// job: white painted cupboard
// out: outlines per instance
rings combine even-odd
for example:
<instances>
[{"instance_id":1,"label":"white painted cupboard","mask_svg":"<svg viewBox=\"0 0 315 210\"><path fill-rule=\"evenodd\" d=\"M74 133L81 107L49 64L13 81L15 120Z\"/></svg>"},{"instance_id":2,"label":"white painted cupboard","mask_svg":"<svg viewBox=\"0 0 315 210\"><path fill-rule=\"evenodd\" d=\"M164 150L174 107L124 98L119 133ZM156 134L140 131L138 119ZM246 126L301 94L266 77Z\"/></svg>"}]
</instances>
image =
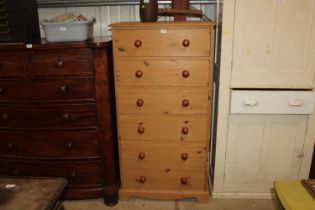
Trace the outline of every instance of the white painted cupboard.
<instances>
[{"instance_id":1,"label":"white painted cupboard","mask_svg":"<svg viewBox=\"0 0 315 210\"><path fill-rule=\"evenodd\" d=\"M211 170L213 174L213 197L254 197L264 198L272 196L273 180L292 180L308 178L312 157L315 135L314 92L315 58L315 0L225 0L223 5L222 38L220 58L220 80L218 108L215 165Z\"/></svg>"},{"instance_id":2,"label":"white painted cupboard","mask_svg":"<svg viewBox=\"0 0 315 210\"><path fill-rule=\"evenodd\" d=\"M233 88L254 87L271 88L269 87L282 88L312 88L315 69L315 17L314 12L315 0L235 0L234 41L233 64L231 85Z\"/></svg>"},{"instance_id":3,"label":"white painted cupboard","mask_svg":"<svg viewBox=\"0 0 315 210\"><path fill-rule=\"evenodd\" d=\"M291 180L298 179L301 160L303 157L303 145L305 138L307 123L307 115L266 115L252 114L248 115L244 114L231 114L229 121L228 138L225 169L225 178L224 191L229 192L270 192L274 180Z\"/></svg>"}]
</instances>

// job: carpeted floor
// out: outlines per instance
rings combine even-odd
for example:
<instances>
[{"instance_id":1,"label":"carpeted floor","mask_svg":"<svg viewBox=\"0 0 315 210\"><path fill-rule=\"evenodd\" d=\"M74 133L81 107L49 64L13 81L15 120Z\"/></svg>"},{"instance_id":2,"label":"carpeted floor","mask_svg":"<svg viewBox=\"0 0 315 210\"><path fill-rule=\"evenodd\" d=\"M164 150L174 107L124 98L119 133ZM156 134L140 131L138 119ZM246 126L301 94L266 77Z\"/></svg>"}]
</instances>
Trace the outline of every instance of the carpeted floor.
<instances>
[{"instance_id":1,"label":"carpeted floor","mask_svg":"<svg viewBox=\"0 0 315 210\"><path fill-rule=\"evenodd\" d=\"M205 204L201 204L197 202L193 199L186 199L178 201L159 201L146 199L136 198L132 198L128 201L120 201L117 205L113 207L109 207L105 206L102 199L89 200L77 201L65 201L64 204L65 210L130 210L280 210L279 204L276 200L266 199L215 199L213 198L209 200L209 203Z\"/></svg>"}]
</instances>

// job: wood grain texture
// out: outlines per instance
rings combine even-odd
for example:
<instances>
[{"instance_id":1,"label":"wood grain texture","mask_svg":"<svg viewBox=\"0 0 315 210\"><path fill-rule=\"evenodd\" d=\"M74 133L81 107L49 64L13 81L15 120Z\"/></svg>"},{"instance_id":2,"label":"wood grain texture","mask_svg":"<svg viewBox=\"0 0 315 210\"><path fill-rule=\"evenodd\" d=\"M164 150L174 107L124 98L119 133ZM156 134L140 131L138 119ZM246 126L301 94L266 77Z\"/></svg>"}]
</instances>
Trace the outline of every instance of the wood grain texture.
<instances>
[{"instance_id":1,"label":"wood grain texture","mask_svg":"<svg viewBox=\"0 0 315 210\"><path fill-rule=\"evenodd\" d=\"M165 59L143 58L137 59L118 59L116 63L116 76L117 82L119 86L182 86L202 86L204 87L209 85L209 73L210 63L208 59L201 59L187 58L183 59L179 58ZM137 71L142 73L141 77L136 75ZM188 72L187 76L184 72Z\"/></svg>"},{"instance_id":2,"label":"wood grain texture","mask_svg":"<svg viewBox=\"0 0 315 210\"><path fill-rule=\"evenodd\" d=\"M106 204L113 205L117 203L119 181L116 157L116 133L114 123L114 106L110 103L114 101L110 85L113 84L111 58L111 43L108 39L96 38L87 42L59 43L36 43L28 50L24 44L4 44L0 45L0 63L0 175L63 177L69 179L70 184L65 193L65 198L76 199L83 199L103 197Z\"/></svg>"},{"instance_id":3,"label":"wood grain texture","mask_svg":"<svg viewBox=\"0 0 315 210\"><path fill-rule=\"evenodd\" d=\"M147 190L151 189L160 190L162 189L167 190L180 190L185 191L190 190L194 190L205 191L204 187L205 171L204 167L200 168L189 169L191 168L182 169L167 167L162 168L156 167L155 169L149 168L128 168L123 166L124 171L124 179L122 185L125 189L138 189L139 191L147 189ZM137 179L142 176L145 177L145 183L140 183ZM181 180L183 177L188 179L187 184L183 184Z\"/></svg>"},{"instance_id":4,"label":"wood grain texture","mask_svg":"<svg viewBox=\"0 0 315 210\"><path fill-rule=\"evenodd\" d=\"M152 166L159 168L163 167L166 168L187 168L185 169L203 168L207 161L207 142L201 143L186 143L168 142L166 139L165 141L153 142L135 142L128 141L120 142L120 148L123 168L152 168ZM182 154L187 154L187 159L183 160ZM141 152L145 156L141 159L139 155ZM122 173L124 174L129 173L123 169Z\"/></svg>"},{"instance_id":5,"label":"wood grain texture","mask_svg":"<svg viewBox=\"0 0 315 210\"><path fill-rule=\"evenodd\" d=\"M134 195L157 199L174 199L194 197L205 203L208 199L208 181L207 177L208 145L211 124L212 82L212 46L211 41L213 37L211 28L214 24L198 22L194 23L170 22L172 23L123 23L113 24L113 43L115 67L115 79L120 162L122 188L120 190L119 199L125 200Z\"/></svg>"},{"instance_id":6,"label":"wood grain texture","mask_svg":"<svg viewBox=\"0 0 315 210\"><path fill-rule=\"evenodd\" d=\"M205 142L208 136L208 118L202 115L198 116L185 116L145 115L120 115L120 126L121 130L119 138L122 140L139 141L161 141L165 140L170 141L180 141L185 142L189 141L200 142L198 141ZM140 125L144 128L144 132L141 135L138 131ZM182 128L188 128L188 133L183 135Z\"/></svg>"},{"instance_id":7,"label":"wood grain texture","mask_svg":"<svg viewBox=\"0 0 315 210\"><path fill-rule=\"evenodd\" d=\"M117 97L118 105L121 114L166 114L164 115L173 114L208 114L208 89L176 88L171 89L169 88L138 88L134 87L132 88L122 88L118 89ZM140 99L144 100L143 101L143 106L139 107L136 102ZM183 100L188 100L189 106L188 104L186 108L183 104Z\"/></svg>"},{"instance_id":8,"label":"wood grain texture","mask_svg":"<svg viewBox=\"0 0 315 210\"><path fill-rule=\"evenodd\" d=\"M145 56L193 56L191 57L202 56L209 57L211 48L210 43L210 39L205 39L205 37L210 37L210 29L188 29L184 28L176 29L171 28L171 29L160 27L162 28L155 28L127 30L113 30L114 53L116 57L124 57L128 56L132 57ZM134 43L138 40L142 42L141 47L136 47ZM190 43L187 47L183 46L183 41L188 39Z\"/></svg>"}]
</instances>

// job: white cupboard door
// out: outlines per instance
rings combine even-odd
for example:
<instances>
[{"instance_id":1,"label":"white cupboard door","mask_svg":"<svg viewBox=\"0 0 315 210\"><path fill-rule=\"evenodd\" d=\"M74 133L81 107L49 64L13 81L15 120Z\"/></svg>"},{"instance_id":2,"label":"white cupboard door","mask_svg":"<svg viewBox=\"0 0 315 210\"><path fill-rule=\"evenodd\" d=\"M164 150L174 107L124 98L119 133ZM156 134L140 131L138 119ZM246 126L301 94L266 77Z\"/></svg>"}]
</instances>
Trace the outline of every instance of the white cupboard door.
<instances>
[{"instance_id":1,"label":"white cupboard door","mask_svg":"<svg viewBox=\"0 0 315 210\"><path fill-rule=\"evenodd\" d=\"M261 115L231 114L229 121L229 127L225 171L224 191L229 192L241 192L270 193L273 186L273 181L278 180L289 180L298 179L298 175L301 161L301 154L305 137L307 120L307 115Z\"/></svg>"},{"instance_id":2,"label":"white cupboard door","mask_svg":"<svg viewBox=\"0 0 315 210\"><path fill-rule=\"evenodd\" d=\"M314 21L315 5L315 0L236 0L235 15L234 40L233 65L232 68L232 87L252 87L297 88L312 88L315 69L314 60L315 36L314 32L315 25Z\"/></svg>"}]
</instances>

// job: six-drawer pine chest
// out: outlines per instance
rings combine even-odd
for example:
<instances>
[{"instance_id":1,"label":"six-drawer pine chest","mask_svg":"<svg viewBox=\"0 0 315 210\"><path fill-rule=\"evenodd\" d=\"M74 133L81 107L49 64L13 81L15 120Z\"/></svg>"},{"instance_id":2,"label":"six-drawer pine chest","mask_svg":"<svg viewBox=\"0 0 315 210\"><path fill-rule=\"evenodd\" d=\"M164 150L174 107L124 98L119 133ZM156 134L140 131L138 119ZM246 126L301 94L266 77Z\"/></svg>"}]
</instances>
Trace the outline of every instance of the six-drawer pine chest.
<instances>
[{"instance_id":1,"label":"six-drawer pine chest","mask_svg":"<svg viewBox=\"0 0 315 210\"><path fill-rule=\"evenodd\" d=\"M112 25L113 39L114 67L118 132L121 185L119 200L125 200L134 195L160 199L172 199L190 197L195 197L200 201L205 203L208 199L208 152L211 122L212 98L213 30L214 24L210 22L158 22L154 23L117 23Z\"/></svg>"}]
</instances>

